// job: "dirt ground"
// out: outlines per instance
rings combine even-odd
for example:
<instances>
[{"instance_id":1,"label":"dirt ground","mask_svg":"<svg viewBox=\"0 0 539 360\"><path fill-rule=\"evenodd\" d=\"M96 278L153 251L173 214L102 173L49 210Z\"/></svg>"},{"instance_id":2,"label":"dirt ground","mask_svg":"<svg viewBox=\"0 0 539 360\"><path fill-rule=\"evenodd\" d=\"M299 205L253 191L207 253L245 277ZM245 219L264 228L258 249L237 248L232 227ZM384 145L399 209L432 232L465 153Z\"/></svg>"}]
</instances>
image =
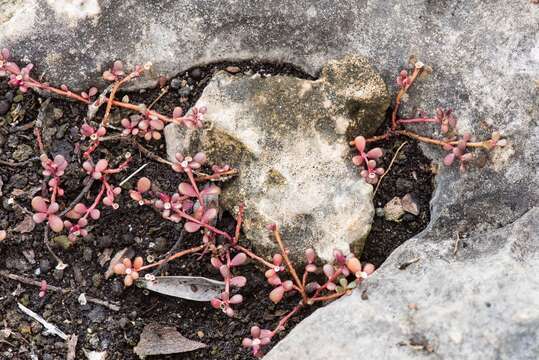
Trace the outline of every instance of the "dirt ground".
<instances>
[{"instance_id":1,"label":"dirt ground","mask_svg":"<svg viewBox=\"0 0 539 360\"><path fill-rule=\"evenodd\" d=\"M61 294L49 291L43 299L38 296L39 288L0 276L0 330L11 330L0 333L0 359L35 359L66 359L66 345L59 337L42 335L42 326L17 310L17 302L22 303L67 333L79 335L77 359L86 359L82 349L107 351L108 359L136 359L132 349L137 343L144 326L154 321L173 326L185 337L208 344L206 348L189 353L155 357L161 359L251 359L248 351L241 348L241 340L248 335L250 327L255 324L273 328L282 314L293 307L297 298L288 299L274 306L267 296L271 288L266 282L263 274L252 265L246 266L242 272L248 279L247 285L242 291L245 300L233 320L206 304L159 295L133 287L125 290L119 278L103 279L105 268L99 264L98 257L107 249L112 249L113 253L125 247L146 258L150 255L158 259L174 245L181 231L179 226L163 220L150 208L138 206L124 194L121 198L119 211L105 210L89 236L67 250L57 247L53 250L70 266L62 271L53 269L56 263L43 244L43 226L39 225L27 233L10 232L8 239L0 243L0 271L40 281L44 279L51 285L72 290L71 294ZM0 209L0 229L13 229L27 217L20 207L30 209L30 197L41 192L42 175L32 126L43 99L31 91L23 96L9 89L4 81L0 86L0 189L2 203ZM375 207L381 207L393 197L413 193L421 210L418 216L407 214L400 223L389 222L377 216L361 259L379 266L395 248L425 227L429 220L429 202L433 188L433 175L430 169L430 161L423 156L417 144L409 141L397 158L391 171L385 178L374 200ZM55 110L43 129L47 151L54 154L61 152L72 165L63 179L67 199L72 199L81 191L84 174L79 171L80 154L75 153L80 139L78 131L86 111L86 106L53 98L52 103ZM176 104L188 109L196 101L215 70L237 66L240 73L287 74L309 78L292 66L244 62L234 64L224 63L193 69L182 74L170 83L170 89L153 108L168 114ZM181 175L135 151L126 142L105 143L99 151L110 158L119 157L129 151L135 159L129 169L135 169L144 164L149 164L137 177L146 176L157 182L162 189L171 191L176 188ZM219 279L218 275L207 260L201 261L194 255L168 264L161 271L176 275L198 275ZM120 303L120 310L116 311L91 303L82 306L77 299L81 293L106 301ZM159 95L159 88L129 95L132 101L149 103ZM383 164L385 168L402 140L392 140L381 144L386 151ZM287 331L314 310L308 309L293 317ZM164 142L147 146L156 153L165 156ZM198 243L195 235L186 238L179 248L187 248ZM224 216L221 227L233 229L233 219ZM130 171L113 176L112 183L119 183ZM10 107L6 115L2 115L2 101ZM125 184L126 191L134 185L131 181ZM112 120L121 119L116 112ZM13 161L16 166L6 164ZM18 205L10 203L10 198Z\"/></svg>"}]
</instances>

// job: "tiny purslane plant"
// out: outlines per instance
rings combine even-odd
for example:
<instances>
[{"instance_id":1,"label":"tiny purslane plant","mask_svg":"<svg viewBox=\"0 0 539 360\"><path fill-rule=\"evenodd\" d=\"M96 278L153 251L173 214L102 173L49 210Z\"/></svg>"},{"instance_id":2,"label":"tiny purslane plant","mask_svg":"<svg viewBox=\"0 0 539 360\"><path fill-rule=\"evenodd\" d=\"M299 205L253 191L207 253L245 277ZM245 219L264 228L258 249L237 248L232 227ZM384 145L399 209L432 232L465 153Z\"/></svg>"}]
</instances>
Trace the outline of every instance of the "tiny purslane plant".
<instances>
[{"instance_id":1,"label":"tiny purslane plant","mask_svg":"<svg viewBox=\"0 0 539 360\"><path fill-rule=\"evenodd\" d=\"M35 128L36 141L41 152L41 164L47 191L45 196L35 196L30 203L35 212L33 218L36 223L43 223L55 233L67 231L69 240L76 244L77 239L88 235L88 221L98 221L101 217L100 207L118 208L120 204L121 187L111 184L111 176L126 169L131 161L130 153L123 154L120 159L106 159L95 155L99 146L106 141L128 138L134 146L154 160L167 165L184 177L173 193L164 193L146 177L139 178L134 188L129 192L130 198L140 206L150 206L161 215L164 220L182 224L185 232L200 233L200 244L144 266L143 257L118 259L111 267L116 274L123 277L125 287L133 285L142 274L167 262L191 254L207 255L210 263L223 278L224 291L211 300L211 305L231 318L237 316L235 310L244 300L241 290L247 283L247 278L239 271L249 260L258 263L272 289L267 296L275 304L291 296L298 296L299 302L281 318L273 329L262 329L258 326L251 326L250 336L241 343L257 357L263 356L263 347L271 342L277 333L285 329L287 322L304 307L333 300L348 294L375 271L374 265L367 263L363 264L352 254L346 255L339 249L334 250L332 262L322 263L313 249L306 250L302 272L298 271L288 256L288 251L281 237L277 224L268 225L279 250L269 261L239 243L244 214L243 204L238 207L235 232L231 234L218 228L218 197L222 190L213 181L226 179L238 171L225 164L212 164L210 174L201 173L201 168L208 167L206 155L202 152L192 155L176 154L174 161L165 160L146 150L137 140L156 141L162 138L162 131L166 123L173 123L191 128L203 127L205 108L193 108L187 116L180 107L175 107L170 117L160 114L144 104L133 104L115 99L116 92L125 84L141 76L151 65L136 66L132 72L126 72L122 63L117 61L103 73L103 78L112 83L100 93L94 87L80 93L72 92L65 84L57 88L30 76L34 65L28 64L22 68L10 61L10 52L4 48L0 53L0 76L7 76L10 85L25 93L30 89L46 92L84 103L88 106L88 112L80 131L84 151L81 171L86 174L83 191L70 203L60 202L65 193L61 185L61 179L69 165L63 155L56 155L51 159L46 153L38 127ZM411 76L405 69L396 77L399 88L391 116L391 126L384 134L368 138L359 135L350 143L358 150L358 155L353 157L353 163L361 168L360 175L368 184L377 184L385 170L377 165L384 152L378 146L367 151L367 145L396 136L404 136L439 146L448 153L442 161L447 167L457 162L462 170L474 158L469 149L480 148L488 150L505 144L499 133L494 132L490 140L475 142L470 134L458 135L456 118L451 110L437 109L434 117L422 117L402 120L398 116L399 105L419 75L429 72L429 67L414 60ZM427 137L402 128L406 124L432 123L440 126L441 138ZM109 126L110 114L113 107L134 112L121 120L119 129ZM80 200L94 188L98 191L87 204ZM101 121L97 123L94 118L102 105L106 106ZM7 236L6 230L1 230L0 241ZM39 295L46 296L46 282ZM145 278L152 279L152 275L147 273Z\"/></svg>"}]
</instances>

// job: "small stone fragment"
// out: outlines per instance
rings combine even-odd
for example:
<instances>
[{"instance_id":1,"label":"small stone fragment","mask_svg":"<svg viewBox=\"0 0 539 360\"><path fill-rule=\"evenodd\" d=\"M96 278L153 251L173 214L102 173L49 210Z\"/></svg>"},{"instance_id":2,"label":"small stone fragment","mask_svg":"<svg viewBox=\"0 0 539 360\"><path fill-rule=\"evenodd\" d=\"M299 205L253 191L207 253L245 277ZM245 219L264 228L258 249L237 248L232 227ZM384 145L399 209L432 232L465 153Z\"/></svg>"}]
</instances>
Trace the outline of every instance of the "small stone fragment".
<instances>
[{"instance_id":1,"label":"small stone fragment","mask_svg":"<svg viewBox=\"0 0 539 360\"><path fill-rule=\"evenodd\" d=\"M11 104L9 101L5 100L1 100L0 103L0 116L2 116L6 114L10 109L11 108Z\"/></svg>"},{"instance_id":2,"label":"small stone fragment","mask_svg":"<svg viewBox=\"0 0 539 360\"><path fill-rule=\"evenodd\" d=\"M408 193L401 199L401 203L404 210L405 211L412 214L416 216L419 215L420 211L419 206L415 198L412 194Z\"/></svg>"},{"instance_id":3,"label":"small stone fragment","mask_svg":"<svg viewBox=\"0 0 539 360\"><path fill-rule=\"evenodd\" d=\"M228 72L232 74L236 74L240 72L242 70L237 66L228 66L224 69Z\"/></svg>"},{"instance_id":4,"label":"small stone fragment","mask_svg":"<svg viewBox=\"0 0 539 360\"><path fill-rule=\"evenodd\" d=\"M19 161L24 161L30 158L33 154L34 153L32 148L27 144L22 144L18 146L17 147L15 151L14 151L12 156L14 160Z\"/></svg>"},{"instance_id":5,"label":"small stone fragment","mask_svg":"<svg viewBox=\"0 0 539 360\"><path fill-rule=\"evenodd\" d=\"M401 199L399 197L395 197L387 203L384 207L384 218L389 221L392 221L399 222L401 218L404 214L405 212L403 208Z\"/></svg>"}]
</instances>

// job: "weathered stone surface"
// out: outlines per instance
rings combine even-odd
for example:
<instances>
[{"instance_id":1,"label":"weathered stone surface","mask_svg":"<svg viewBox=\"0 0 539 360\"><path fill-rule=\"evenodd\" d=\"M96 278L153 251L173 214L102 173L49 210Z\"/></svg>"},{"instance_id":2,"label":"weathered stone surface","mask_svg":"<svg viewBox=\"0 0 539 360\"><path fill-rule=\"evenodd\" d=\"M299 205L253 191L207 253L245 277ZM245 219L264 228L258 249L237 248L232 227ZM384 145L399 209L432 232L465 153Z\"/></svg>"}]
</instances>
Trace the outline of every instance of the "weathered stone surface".
<instances>
[{"instance_id":1,"label":"weathered stone surface","mask_svg":"<svg viewBox=\"0 0 539 360\"><path fill-rule=\"evenodd\" d=\"M429 358L482 360L487 359L509 359L530 360L539 358L539 235L539 208L533 208L513 224L461 240L468 245L453 253L455 238L441 238L434 242L419 238L408 242L390 257L379 272L363 287L352 295L317 311L301 323L264 358L270 360L306 359L315 360L335 359L352 360L360 358L383 359L410 359ZM401 264L418 257L419 261L402 270L398 269ZM361 300L361 291L366 291L369 299Z\"/></svg>"},{"instance_id":2,"label":"weathered stone surface","mask_svg":"<svg viewBox=\"0 0 539 360\"><path fill-rule=\"evenodd\" d=\"M351 245L353 251L360 254L373 218L372 187L359 178L350 160L350 148L346 141L352 133L370 133L380 125L389 104L389 97L384 82L364 58L349 56L323 66L321 79L314 81L285 76L264 77L256 76L233 76L223 72L218 73L206 87L196 107L208 107L204 130L192 132L171 123L165 131L168 155L173 160L175 154L205 150L211 163L228 164L240 170L240 175L226 187L222 198L224 207L232 211L242 202L247 206L243 229L246 235L253 243L259 253L271 255L277 247L266 226L272 223L279 224L293 257L300 258L307 247L313 247L321 257L330 260L334 248L348 252ZM185 149L185 144L190 144L193 150Z\"/></svg>"}]
</instances>

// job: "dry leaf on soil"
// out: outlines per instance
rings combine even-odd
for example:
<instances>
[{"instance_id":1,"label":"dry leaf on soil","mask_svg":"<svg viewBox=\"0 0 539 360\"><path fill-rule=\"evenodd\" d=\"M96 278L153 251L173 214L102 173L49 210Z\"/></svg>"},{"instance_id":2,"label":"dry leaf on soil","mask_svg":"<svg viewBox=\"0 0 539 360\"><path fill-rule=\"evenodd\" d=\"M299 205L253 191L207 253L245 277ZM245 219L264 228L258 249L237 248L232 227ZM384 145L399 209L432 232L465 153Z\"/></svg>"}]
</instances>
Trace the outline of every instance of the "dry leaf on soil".
<instances>
[{"instance_id":1,"label":"dry leaf on soil","mask_svg":"<svg viewBox=\"0 0 539 360\"><path fill-rule=\"evenodd\" d=\"M152 323L145 326L141 335L139 343L137 345L134 349L134 351L141 359L147 356L156 355L174 354L188 352L207 347L202 343L188 339L183 336L173 327L165 326L156 323Z\"/></svg>"}]
</instances>

